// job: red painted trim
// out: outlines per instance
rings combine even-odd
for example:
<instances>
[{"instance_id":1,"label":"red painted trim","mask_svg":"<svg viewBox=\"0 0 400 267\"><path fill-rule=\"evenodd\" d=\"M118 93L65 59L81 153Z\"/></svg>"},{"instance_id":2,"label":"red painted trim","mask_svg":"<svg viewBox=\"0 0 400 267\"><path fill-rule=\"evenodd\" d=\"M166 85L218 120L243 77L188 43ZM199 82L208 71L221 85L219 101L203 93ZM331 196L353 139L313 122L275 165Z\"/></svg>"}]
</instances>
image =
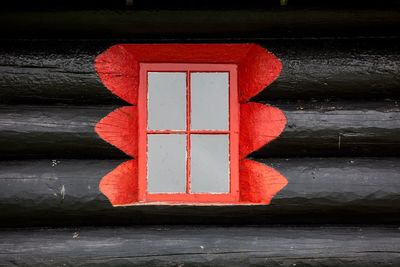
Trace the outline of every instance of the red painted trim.
<instances>
[{"instance_id":1,"label":"red painted trim","mask_svg":"<svg viewBox=\"0 0 400 267\"><path fill-rule=\"evenodd\" d=\"M141 81L138 94L139 99L138 102L138 140L139 138L138 147L138 198L140 202L144 202L146 197L146 191L147 183L146 179L147 175L147 121L147 85L147 72L145 68L140 69L140 81Z\"/></svg>"},{"instance_id":2,"label":"red painted trim","mask_svg":"<svg viewBox=\"0 0 400 267\"><path fill-rule=\"evenodd\" d=\"M136 104L137 98L137 87L139 83L138 59L131 52L126 50L124 45L117 45L111 47L100 55L95 60L95 68L101 81L110 91L124 100L131 104Z\"/></svg>"},{"instance_id":3,"label":"red painted trim","mask_svg":"<svg viewBox=\"0 0 400 267\"><path fill-rule=\"evenodd\" d=\"M240 163L240 199L232 200L227 200L224 195L216 194L196 194L192 195L180 194L175 194L173 201L165 201L165 198L169 196L168 194L158 194L150 197L149 201L159 204L186 204L190 203L205 204L215 203L236 204L269 204L274 195L287 185L287 179L275 170L263 164L250 160L242 160ZM113 205L124 205L138 203L137 172L136 160L131 160L123 163L114 170L104 176L100 183L100 191L110 200Z\"/></svg>"},{"instance_id":4,"label":"red painted trim","mask_svg":"<svg viewBox=\"0 0 400 267\"><path fill-rule=\"evenodd\" d=\"M129 103L135 105L137 104L137 100L139 85L139 63L194 63L217 64L236 64L238 67L238 75L239 101L242 103L246 102L275 80L279 75L282 65L278 58L268 51L260 46L255 44L119 44L111 47L96 58L95 63L96 70L101 80L109 90Z\"/></svg>"},{"instance_id":5,"label":"red painted trim","mask_svg":"<svg viewBox=\"0 0 400 267\"><path fill-rule=\"evenodd\" d=\"M239 154L242 159L252 152L258 149L278 136L284 128L286 120L282 112L276 108L256 103L244 104L278 77L282 67L280 61L268 51L254 44L123 44L113 46L96 58L95 63L96 70L101 80L109 90L129 103L139 107L123 107L111 113L96 125L96 131L100 137L117 147L132 157L137 157L137 161L127 161L105 176L100 183L100 189L110 200L113 205L146 204L146 181L138 177L146 177L145 168L147 157L147 134L156 132L146 131L147 113L136 112L146 110L147 98L146 94L141 94L143 83L138 82L146 80L146 74L140 71L140 64L159 63L190 63L199 64L199 71L208 71L208 66L198 63L213 64L232 64L237 66L236 79L230 74L230 83L234 80L238 82L238 88L234 92L241 103L240 107L230 104L230 111L237 115L230 114L230 143L240 143L240 153L238 145L230 148L230 160L235 164L231 164L231 173L240 174L240 179L231 179L231 191L238 196L231 200L224 199L224 194L192 194L193 200L188 199L187 195L177 194L174 201L165 201L166 194L151 196L151 203L164 204L191 204L201 205L201 203L216 204L267 204L275 193L282 189L287 183L286 179L273 169L251 160L239 160ZM190 133L211 134L227 134L226 131L196 131ZM171 64L163 71L173 71L179 69L179 64ZM179 132L165 130L156 133L160 134L177 133ZM188 135L188 129L178 133ZM215 71L223 71L224 67ZM240 120L240 132L238 123Z\"/></svg>"},{"instance_id":6,"label":"red painted trim","mask_svg":"<svg viewBox=\"0 0 400 267\"><path fill-rule=\"evenodd\" d=\"M269 204L272 198L281 190L286 186L288 182L286 178L276 170L261 163L251 160L242 160L240 163L240 203L250 203Z\"/></svg>"},{"instance_id":7,"label":"red painted trim","mask_svg":"<svg viewBox=\"0 0 400 267\"><path fill-rule=\"evenodd\" d=\"M282 69L282 63L271 53L262 47L258 45L251 45L245 57L241 59L238 65L239 83L239 94L240 102L243 103L247 102L251 98L256 95L275 80L279 75Z\"/></svg>"},{"instance_id":8,"label":"red painted trim","mask_svg":"<svg viewBox=\"0 0 400 267\"><path fill-rule=\"evenodd\" d=\"M205 203L232 203L237 202L236 198L230 194L220 193L205 193L197 194L175 193L170 194L148 194L146 198L146 203L153 202L161 202L173 204L180 203L188 204Z\"/></svg>"},{"instance_id":9,"label":"red painted trim","mask_svg":"<svg viewBox=\"0 0 400 267\"><path fill-rule=\"evenodd\" d=\"M228 134L231 132L229 131L211 130L192 130L188 131L184 130L147 130L147 134L188 134L189 132L193 134L210 134L214 135L223 134Z\"/></svg>"},{"instance_id":10,"label":"red painted trim","mask_svg":"<svg viewBox=\"0 0 400 267\"><path fill-rule=\"evenodd\" d=\"M191 174L191 82L190 71L186 71L186 132L187 130L186 137L186 190L186 194L190 194L191 188L191 178L190 180Z\"/></svg>"},{"instance_id":11,"label":"red painted trim","mask_svg":"<svg viewBox=\"0 0 400 267\"><path fill-rule=\"evenodd\" d=\"M121 150L131 157L136 157L137 155L138 142L137 129L138 125L137 120L137 107L128 106L119 108L110 113L96 124L95 129L96 132L100 137Z\"/></svg>"},{"instance_id":12,"label":"red painted trim","mask_svg":"<svg viewBox=\"0 0 400 267\"><path fill-rule=\"evenodd\" d=\"M239 136L240 110L238 102L238 82L237 69L235 68L230 70L229 77L229 85L230 89L229 94L229 112L230 150L229 156L230 162L231 179L230 190L231 193L234 197L234 201L239 201Z\"/></svg>"},{"instance_id":13,"label":"red painted trim","mask_svg":"<svg viewBox=\"0 0 400 267\"><path fill-rule=\"evenodd\" d=\"M240 104L240 158L242 159L249 155L250 153L259 149L274 140L281 134L285 127L286 123L286 118L284 114L280 109L260 103L247 103L245 104Z\"/></svg>"},{"instance_id":14,"label":"red painted trim","mask_svg":"<svg viewBox=\"0 0 400 267\"><path fill-rule=\"evenodd\" d=\"M124 205L136 202L138 201L137 191L138 193L137 176L137 160L130 160L128 161L124 162L112 171L103 177L99 185L99 189L110 201L114 205Z\"/></svg>"},{"instance_id":15,"label":"red painted trim","mask_svg":"<svg viewBox=\"0 0 400 267\"><path fill-rule=\"evenodd\" d=\"M231 202L238 201L239 197L239 191L238 144L238 127L239 109L237 85L236 65L226 64L164 64L166 63L152 64L146 63L140 65L141 81L139 88L139 136L143 136L139 142L139 151L142 151L139 155L139 201L146 202L157 202L176 203L182 201L189 203ZM186 151L187 155L186 164L186 193L151 194L147 192L147 159L147 150L147 137L145 138L142 133L149 134L186 134ZM230 189L229 193L190 193L190 166L191 160L190 156L191 150L191 134L225 134L230 136L230 147L229 151L230 157ZM147 127L147 86L148 88L147 74L149 71L154 72L186 72L187 77L186 84L186 130L148 130ZM229 131L199 130L191 131L191 100L190 73L199 71L204 72L229 72Z\"/></svg>"}]
</instances>

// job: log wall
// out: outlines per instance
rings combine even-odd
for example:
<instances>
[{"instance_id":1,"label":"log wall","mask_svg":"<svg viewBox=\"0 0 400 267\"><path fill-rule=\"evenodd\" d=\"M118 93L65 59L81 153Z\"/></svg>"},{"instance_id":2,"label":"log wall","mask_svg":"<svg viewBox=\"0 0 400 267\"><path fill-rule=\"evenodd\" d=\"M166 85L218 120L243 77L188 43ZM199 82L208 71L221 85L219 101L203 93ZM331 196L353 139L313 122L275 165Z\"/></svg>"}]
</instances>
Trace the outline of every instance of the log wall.
<instances>
[{"instance_id":1,"label":"log wall","mask_svg":"<svg viewBox=\"0 0 400 267\"><path fill-rule=\"evenodd\" d=\"M400 180L400 38L400 4L396 0L372 2L353 0L245 1L238 4L227 1L107 1L30 1L22 0L17 2L5 1L0 17L0 266L312 266L399 266ZM95 57L112 45L122 43L258 43L276 55L284 63L280 78L251 100L281 108L287 116L288 123L280 138L252 154L252 158L281 172L290 182L267 206L157 206L113 207L97 188L101 178L129 157L100 139L94 131L95 124L111 111L126 104L107 90L96 75L93 64Z\"/></svg>"}]
</instances>

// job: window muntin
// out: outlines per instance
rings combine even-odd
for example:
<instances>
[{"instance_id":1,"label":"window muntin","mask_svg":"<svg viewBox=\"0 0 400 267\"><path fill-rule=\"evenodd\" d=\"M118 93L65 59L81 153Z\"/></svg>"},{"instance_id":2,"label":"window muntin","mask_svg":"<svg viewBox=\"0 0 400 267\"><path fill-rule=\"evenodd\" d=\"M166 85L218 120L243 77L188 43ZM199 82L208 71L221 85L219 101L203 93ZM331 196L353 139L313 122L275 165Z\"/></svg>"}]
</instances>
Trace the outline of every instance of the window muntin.
<instances>
[{"instance_id":1,"label":"window muntin","mask_svg":"<svg viewBox=\"0 0 400 267\"><path fill-rule=\"evenodd\" d=\"M148 202L159 201L210 202L230 202L238 200L238 106L236 66L228 64L141 64L139 100L139 200ZM186 119L184 128L182 126L182 117ZM183 157L186 164L181 163ZM157 96L157 91L163 92Z\"/></svg>"}]
</instances>

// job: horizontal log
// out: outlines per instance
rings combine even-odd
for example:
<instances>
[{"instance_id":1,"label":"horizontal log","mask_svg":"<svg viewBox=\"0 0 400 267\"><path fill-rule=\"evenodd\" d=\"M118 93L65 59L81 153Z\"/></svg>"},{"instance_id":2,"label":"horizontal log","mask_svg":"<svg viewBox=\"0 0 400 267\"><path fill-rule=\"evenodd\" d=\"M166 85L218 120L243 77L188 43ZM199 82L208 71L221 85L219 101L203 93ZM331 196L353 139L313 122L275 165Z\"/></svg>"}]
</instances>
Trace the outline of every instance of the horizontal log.
<instances>
[{"instance_id":1,"label":"horizontal log","mask_svg":"<svg viewBox=\"0 0 400 267\"><path fill-rule=\"evenodd\" d=\"M279 0L265 1L260 0L244 1L239 1L221 0L217 1L205 0L190 1L180 0L172 0L168 1L158 0L138 0L131 2L124 0L57 0L59 1L45 0L34 1L28 0L20 0L19 4L9 0L5 0L3 4L3 10L8 10L27 11L31 10L35 11L42 10L85 10L89 9L96 10L112 9L117 10L125 9L144 10L158 10L162 9L171 10L177 9L182 10L217 10L258 9L273 8L274 11L279 9L284 10L302 10L311 8L320 10L343 9L357 9L374 8L387 9L399 7L399 2L395 0L388 0L383 3L378 1L352 0L327 0L323 1L315 0L309 0L283 1Z\"/></svg>"},{"instance_id":2,"label":"horizontal log","mask_svg":"<svg viewBox=\"0 0 400 267\"><path fill-rule=\"evenodd\" d=\"M186 37L284 37L347 36L391 36L397 34L397 29L400 24L399 11L399 4L388 4L382 7L362 7L363 3L355 8L338 7L330 8L269 9L249 10L120 10L54 10L29 12L23 11L3 11L0 16L0 32L2 38L126 38L130 38L162 36L167 38Z\"/></svg>"},{"instance_id":3,"label":"horizontal log","mask_svg":"<svg viewBox=\"0 0 400 267\"><path fill-rule=\"evenodd\" d=\"M248 39L235 39L235 43L240 40L244 42L258 42L278 56L283 64L283 70L278 80L265 90L257 97L258 101L289 99L383 99L389 98L400 99L400 78L398 71L400 67L400 38L361 38L339 39L280 39L265 40L246 38ZM16 40L3 40L0 49L0 104L48 104L61 103L73 105L88 104L114 104L119 105L123 102L114 97L101 83L94 70L93 63L96 56L113 44L139 42L135 40L87 40L83 41L73 40L48 41ZM188 39L148 39L141 42L156 43L154 42L188 42ZM232 42L232 39L221 39L189 40L199 42Z\"/></svg>"},{"instance_id":4,"label":"horizontal log","mask_svg":"<svg viewBox=\"0 0 400 267\"><path fill-rule=\"evenodd\" d=\"M279 138L251 156L259 158L270 157L307 156L400 156L400 108L395 100L385 102L374 102L350 103L346 102L332 103L310 103L282 104L277 102L276 105L284 111L288 120L286 128ZM110 112L118 107L115 106L0 106L0 159L60 158L128 158L121 151L102 140L94 131L95 124Z\"/></svg>"},{"instance_id":5,"label":"horizontal log","mask_svg":"<svg viewBox=\"0 0 400 267\"><path fill-rule=\"evenodd\" d=\"M287 126L280 136L274 141L253 154L252 156L259 158L278 156L286 157L293 156L399 156L400 136L400 108L397 101L389 101L385 102L365 102L353 103L349 102L329 103L310 103L284 104L276 103L275 105L283 110L287 118Z\"/></svg>"},{"instance_id":6,"label":"horizontal log","mask_svg":"<svg viewBox=\"0 0 400 267\"><path fill-rule=\"evenodd\" d=\"M398 228L367 228L353 227L343 228L325 227L317 228L295 227L290 228L276 227L271 228L257 227L236 228L232 227L163 227L150 228L112 228L46 229L2 230L0 238L0 265L9 266L126 266L156 267L161 266L233 266L286 266L369 267L398 266L400 262L400 237Z\"/></svg>"},{"instance_id":7,"label":"horizontal log","mask_svg":"<svg viewBox=\"0 0 400 267\"><path fill-rule=\"evenodd\" d=\"M101 178L122 162L117 160L70 160L0 161L0 226L52 226L83 225L172 224L301 224L336 223L345 224L349 223L368 224L398 224L400 220L400 158L294 158L292 159L274 159L262 160L265 164L273 167L284 175L289 180L288 185L273 198L272 203L266 206L203 206L199 207L187 206L146 206L112 207L105 197L98 191L98 185Z\"/></svg>"},{"instance_id":8,"label":"horizontal log","mask_svg":"<svg viewBox=\"0 0 400 267\"><path fill-rule=\"evenodd\" d=\"M0 108L0 148L1 154L0 158L51 158L55 157L64 158L126 158L127 156L121 151L102 140L94 131L95 124L110 112L117 108L116 106L106 106L78 107L66 106L60 107L28 106L5 106Z\"/></svg>"}]
</instances>

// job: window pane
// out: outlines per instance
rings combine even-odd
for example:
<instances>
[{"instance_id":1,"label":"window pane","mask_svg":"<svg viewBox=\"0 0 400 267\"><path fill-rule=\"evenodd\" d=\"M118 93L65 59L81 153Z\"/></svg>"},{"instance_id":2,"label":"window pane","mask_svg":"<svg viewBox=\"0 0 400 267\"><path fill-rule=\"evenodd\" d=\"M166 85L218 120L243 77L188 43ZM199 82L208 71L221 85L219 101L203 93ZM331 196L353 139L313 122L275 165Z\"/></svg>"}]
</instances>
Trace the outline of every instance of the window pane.
<instances>
[{"instance_id":1,"label":"window pane","mask_svg":"<svg viewBox=\"0 0 400 267\"><path fill-rule=\"evenodd\" d=\"M153 130L186 130L186 73L170 72L148 72L148 129Z\"/></svg>"},{"instance_id":2,"label":"window pane","mask_svg":"<svg viewBox=\"0 0 400 267\"><path fill-rule=\"evenodd\" d=\"M191 137L191 192L196 193L200 193L213 192L218 193L229 192L230 185L229 178L229 135L199 135L193 134Z\"/></svg>"},{"instance_id":3,"label":"window pane","mask_svg":"<svg viewBox=\"0 0 400 267\"><path fill-rule=\"evenodd\" d=\"M148 135L148 193L161 193L184 192L186 191L186 135L170 134L156 134L152 135Z\"/></svg>"},{"instance_id":4,"label":"window pane","mask_svg":"<svg viewBox=\"0 0 400 267\"><path fill-rule=\"evenodd\" d=\"M228 130L229 96L229 74L225 72L219 73L191 73L191 128L197 130Z\"/></svg>"}]
</instances>

